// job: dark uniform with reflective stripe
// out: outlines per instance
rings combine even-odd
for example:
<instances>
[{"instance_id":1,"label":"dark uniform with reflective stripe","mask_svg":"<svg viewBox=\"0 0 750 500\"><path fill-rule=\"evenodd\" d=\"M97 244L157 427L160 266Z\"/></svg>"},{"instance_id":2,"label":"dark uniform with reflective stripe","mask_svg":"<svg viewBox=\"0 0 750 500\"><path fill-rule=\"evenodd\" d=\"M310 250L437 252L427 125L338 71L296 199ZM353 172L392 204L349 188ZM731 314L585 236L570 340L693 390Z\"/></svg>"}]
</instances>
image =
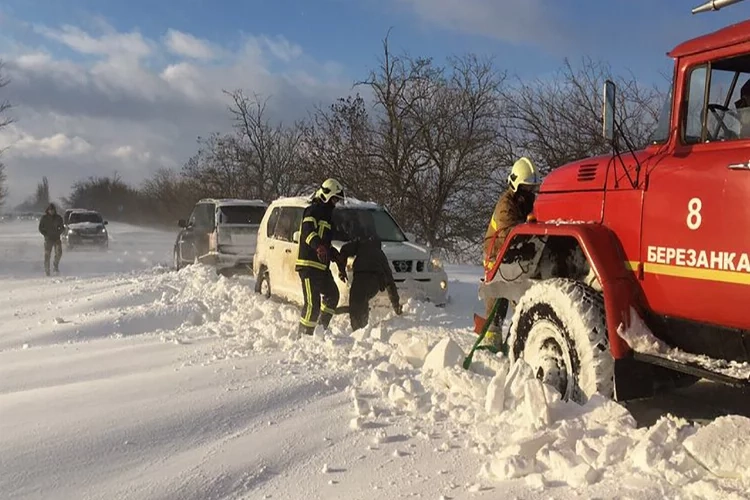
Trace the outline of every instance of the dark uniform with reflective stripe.
<instances>
[{"instance_id":1,"label":"dark uniform with reflective stripe","mask_svg":"<svg viewBox=\"0 0 750 500\"><path fill-rule=\"evenodd\" d=\"M332 215L334 206L315 198L312 203L304 210L300 230L300 239L295 270L299 273L302 283L304 302L301 312L300 327L303 333L312 335L317 322L327 328L331 320L339 301L339 292L329 268L331 260L338 261L338 252L331 245ZM318 249L321 245L327 252L327 259L321 260L318 255Z\"/></svg>"},{"instance_id":2,"label":"dark uniform with reflective stripe","mask_svg":"<svg viewBox=\"0 0 750 500\"><path fill-rule=\"evenodd\" d=\"M353 277L350 291L349 304L350 321L353 331L367 326L369 318L369 302L379 292L387 290L390 301L394 310L401 315L401 307L399 303L399 296L388 260L382 249L381 241L375 237L366 239L356 239L344 245L340 253L340 258L343 263L350 257L355 257L353 268Z\"/></svg>"}]
</instances>

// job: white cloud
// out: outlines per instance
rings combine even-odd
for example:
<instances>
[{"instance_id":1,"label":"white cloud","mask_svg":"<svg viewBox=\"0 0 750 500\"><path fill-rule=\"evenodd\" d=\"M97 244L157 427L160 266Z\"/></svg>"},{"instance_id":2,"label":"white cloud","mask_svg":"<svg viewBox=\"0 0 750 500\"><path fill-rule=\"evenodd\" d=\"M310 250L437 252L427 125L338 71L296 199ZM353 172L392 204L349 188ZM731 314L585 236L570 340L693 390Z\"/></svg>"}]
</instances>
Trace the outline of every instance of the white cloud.
<instances>
[{"instance_id":1,"label":"white cloud","mask_svg":"<svg viewBox=\"0 0 750 500\"><path fill-rule=\"evenodd\" d=\"M11 125L0 131L0 149L8 148L5 154L6 162L10 162L14 158L29 158L33 159L43 157L70 157L89 153L93 149L91 144L81 137L75 136L71 137L60 132L44 137L36 137L20 130L15 125Z\"/></svg>"},{"instance_id":2,"label":"white cloud","mask_svg":"<svg viewBox=\"0 0 750 500\"><path fill-rule=\"evenodd\" d=\"M279 59L283 61L288 62L301 56L303 52L301 47L299 45L292 43L284 37L277 37L273 39L266 37L262 38L263 43L267 46L272 54Z\"/></svg>"},{"instance_id":3,"label":"white cloud","mask_svg":"<svg viewBox=\"0 0 750 500\"><path fill-rule=\"evenodd\" d=\"M326 103L350 91L351 79L346 77L340 65L329 61L315 61L305 54L301 47L282 37L246 36L235 51L175 30L167 30L156 42L134 31L119 33L103 22L96 24L97 34L74 26L52 27L35 25L35 31L42 34L46 44L37 46L17 45L11 52L0 47L0 58L11 81L0 93L0 98L11 100L16 123L0 132L0 144L12 145L3 155L13 205L26 198L43 175L48 175L53 196L59 198L67 195L74 181L93 175L111 175L116 171L126 181L137 185L158 167L179 167L196 151L196 137L230 129L231 118L227 111L228 100L222 91L240 88L269 98L269 112L286 121L304 116L312 104ZM71 58L57 56L60 45L87 56Z\"/></svg>"},{"instance_id":4,"label":"white cloud","mask_svg":"<svg viewBox=\"0 0 750 500\"><path fill-rule=\"evenodd\" d=\"M35 28L38 33L61 43L78 52L91 55L125 55L140 58L146 57L152 53L152 43L147 42L139 32L119 33L107 33L100 37L95 37L75 26L66 25L59 29L54 29L42 26Z\"/></svg>"},{"instance_id":5,"label":"white cloud","mask_svg":"<svg viewBox=\"0 0 750 500\"><path fill-rule=\"evenodd\" d=\"M210 42L198 38L190 34L169 28L165 37L165 42L167 47L170 52L176 55L199 60L209 60L214 59L217 55L218 50Z\"/></svg>"}]
</instances>

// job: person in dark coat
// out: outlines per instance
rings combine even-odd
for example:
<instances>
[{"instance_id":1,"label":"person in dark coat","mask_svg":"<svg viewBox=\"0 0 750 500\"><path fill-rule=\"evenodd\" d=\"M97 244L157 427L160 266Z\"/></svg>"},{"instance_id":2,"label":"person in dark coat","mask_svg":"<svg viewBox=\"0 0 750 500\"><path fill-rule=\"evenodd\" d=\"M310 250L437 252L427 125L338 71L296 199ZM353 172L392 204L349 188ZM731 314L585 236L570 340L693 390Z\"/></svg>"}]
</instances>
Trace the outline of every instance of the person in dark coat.
<instances>
[{"instance_id":1,"label":"person in dark coat","mask_svg":"<svg viewBox=\"0 0 750 500\"><path fill-rule=\"evenodd\" d=\"M330 261L339 263L339 257L336 250L331 244L333 210L336 204L344 198L343 187L334 179L327 179L317 191L311 204L305 208L302 216L298 254L295 266L301 280L304 301L301 311L299 334L312 335L316 325L320 324L327 329L340 299L338 288L330 271Z\"/></svg>"},{"instance_id":2,"label":"person in dark coat","mask_svg":"<svg viewBox=\"0 0 750 500\"><path fill-rule=\"evenodd\" d=\"M380 292L387 290L391 304L396 314L400 315L403 311L398 292L387 257L383 251L381 241L375 234L369 234L361 238L356 238L343 245L339 253L339 257L344 264L350 257L354 257L352 269L353 276L350 290L349 303L350 320L353 331L363 328L368 324L370 307L369 306L370 300ZM342 270L338 277L343 281L347 280L346 273Z\"/></svg>"},{"instance_id":3,"label":"person in dark coat","mask_svg":"<svg viewBox=\"0 0 750 500\"><path fill-rule=\"evenodd\" d=\"M44 259L45 275L50 276L50 263L51 253L54 247L55 254L53 265L53 269L55 273L59 273L59 265L62 255L62 251L61 236L64 231L64 225L62 217L57 213L55 205L51 203L47 208L44 215L41 217L38 228L40 233L44 236Z\"/></svg>"}]
</instances>

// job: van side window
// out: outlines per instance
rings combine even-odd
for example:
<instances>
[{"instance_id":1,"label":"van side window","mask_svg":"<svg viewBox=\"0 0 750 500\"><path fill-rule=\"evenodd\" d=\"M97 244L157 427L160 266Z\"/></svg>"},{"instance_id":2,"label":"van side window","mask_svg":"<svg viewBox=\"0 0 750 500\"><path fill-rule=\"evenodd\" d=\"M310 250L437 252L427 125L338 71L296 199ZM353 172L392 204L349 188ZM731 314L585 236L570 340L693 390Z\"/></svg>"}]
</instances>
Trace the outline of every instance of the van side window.
<instances>
[{"instance_id":1,"label":"van side window","mask_svg":"<svg viewBox=\"0 0 750 500\"><path fill-rule=\"evenodd\" d=\"M300 207L296 207L292 210L294 210L293 229L292 233L297 231L301 231L301 227L302 219L304 213L304 209Z\"/></svg>"},{"instance_id":2,"label":"van side window","mask_svg":"<svg viewBox=\"0 0 750 500\"><path fill-rule=\"evenodd\" d=\"M207 229L211 229L214 227L215 219L215 209L213 204L209 203L202 203L197 205L193 213L194 219L194 225L196 228Z\"/></svg>"},{"instance_id":3,"label":"van side window","mask_svg":"<svg viewBox=\"0 0 750 500\"><path fill-rule=\"evenodd\" d=\"M213 228L213 218L214 212L212 204L202 203L198 203L194 208L189 220L194 227L204 229Z\"/></svg>"},{"instance_id":4,"label":"van side window","mask_svg":"<svg viewBox=\"0 0 750 500\"><path fill-rule=\"evenodd\" d=\"M294 225L295 219L295 212L294 207L282 207L274 233L274 238L279 240L291 242L293 234L296 229Z\"/></svg>"},{"instance_id":5,"label":"van side window","mask_svg":"<svg viewBox=\"0 0 750 500\"><path fill-rule=\"evenodd\" d=\"M269 217L267 224L266 232L266 236L273 239L276 226L279 219L280 211L280 207L275 207Z\"/></svg>"}]
</instances>

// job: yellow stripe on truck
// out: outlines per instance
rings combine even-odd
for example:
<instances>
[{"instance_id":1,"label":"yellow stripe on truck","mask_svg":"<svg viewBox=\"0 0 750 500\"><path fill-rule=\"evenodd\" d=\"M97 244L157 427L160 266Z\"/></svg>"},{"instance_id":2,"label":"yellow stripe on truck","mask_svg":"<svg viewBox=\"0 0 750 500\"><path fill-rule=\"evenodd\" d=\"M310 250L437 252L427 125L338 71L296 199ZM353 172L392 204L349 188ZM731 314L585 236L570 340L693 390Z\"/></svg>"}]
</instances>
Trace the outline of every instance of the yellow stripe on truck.
<instances>
[{"instance_id":1,"label":"yellow stripe on truck","mask_svg":"<svg viewBox=\"0 0 750 500\"><path fill-rule=\"evenodd\" d=\"M650 263L643 263L645 273L665 276L678 277L735 284L750 285L750 273L735 271L731 271L690 267L673 265ZM639 261L625 261L626 268L634 272L638 270Z\"/></svg>"}]
</instances>

